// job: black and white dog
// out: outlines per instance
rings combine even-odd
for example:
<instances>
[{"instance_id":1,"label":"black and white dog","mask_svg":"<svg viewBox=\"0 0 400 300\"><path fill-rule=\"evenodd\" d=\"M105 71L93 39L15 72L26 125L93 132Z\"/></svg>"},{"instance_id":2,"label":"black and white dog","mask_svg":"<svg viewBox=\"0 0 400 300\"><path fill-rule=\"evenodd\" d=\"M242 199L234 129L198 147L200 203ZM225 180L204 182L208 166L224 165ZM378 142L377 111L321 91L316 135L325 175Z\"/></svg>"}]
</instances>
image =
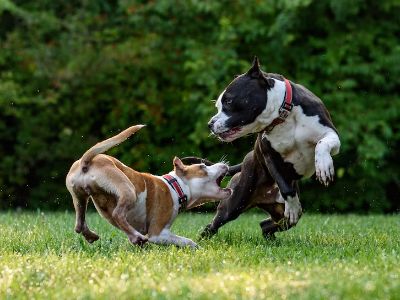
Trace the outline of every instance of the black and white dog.
<instances>
[{"instance_id":1,"label":"black and white dog","mask_svg":"<svg viewBox=\"0 0 400 300\"><path fill-rule=\"evenodd\" d=\"M255 58L252 66L248 72L235 78L220 95L216 103L218 113L211 118L208 125L212 133L222 141L228 142L252 133L259 133L253 151L247 154L240 166L235 166L231 173L241 171L234 175L228 185L234 190L230 197L220 202L214 219L203 231L202 236L210 236L216 233L221 226L237 217L244 211L252 207L258 207L270 214L271 218L260 223L264 236L270 237L277 231L286 230L297 223L302 213L297 182L300 179L310 177L315 173L320 182L327 186L334 179L334 169L332 156L339 152L340 140L328 112L320 99L303 86L289 81L282 76L261 71L258 59ZM196 162L197 158L187 158L185 162Z\"/></svg>"}]
</instances>

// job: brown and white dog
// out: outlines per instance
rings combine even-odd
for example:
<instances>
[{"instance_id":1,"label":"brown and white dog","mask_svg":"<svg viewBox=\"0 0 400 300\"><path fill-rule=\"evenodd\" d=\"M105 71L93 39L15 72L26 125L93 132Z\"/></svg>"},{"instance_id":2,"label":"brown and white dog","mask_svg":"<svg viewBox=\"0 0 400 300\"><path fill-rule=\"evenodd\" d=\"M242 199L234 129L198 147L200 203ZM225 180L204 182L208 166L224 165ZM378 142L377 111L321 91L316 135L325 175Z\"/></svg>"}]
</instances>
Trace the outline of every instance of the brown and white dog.
<instances>
[{"instance_id":1,"label":"brown and white dog","mask_svg":"<svg viewBox=\"0 0 400 300\"><path fill-rule=\"evenodd\" d=\"M175 157L173 161L174 170L163 176L156 176L146 173L140 173L128 167L115 158L102 153L124 141L145 125L137 125L128 128L117 135L99 143L91 148L77 161L72 166L66 178L66 186L72 197L76 213L76 220L75 231L82 234L90 244L99 239L98 235L89 229L85 219L85 214L89 198L91 198L98 212L113 225L127 234L129 241L133 244L141 245L148 241L157 244L174 244L178 246L185 246L196 247L197 245L190 239L172 234L170 228L180 209L185 207L189 209L209 201L225 199L231 195L231 189L221 188L220 184L228 169L227 165L220 163L208 167L204 164L184 165L179 158Z\"/></svg>"}]
</instances>

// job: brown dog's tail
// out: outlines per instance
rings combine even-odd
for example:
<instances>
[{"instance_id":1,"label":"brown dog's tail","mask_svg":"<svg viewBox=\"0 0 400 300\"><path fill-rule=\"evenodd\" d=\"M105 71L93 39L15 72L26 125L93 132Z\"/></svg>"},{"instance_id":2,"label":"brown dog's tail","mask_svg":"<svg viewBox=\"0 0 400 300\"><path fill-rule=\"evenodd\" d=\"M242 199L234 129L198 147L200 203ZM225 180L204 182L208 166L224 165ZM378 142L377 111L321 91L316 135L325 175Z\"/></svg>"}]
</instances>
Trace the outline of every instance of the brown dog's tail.
<instances>
[{"instance_id":1,"label":"brown dog's tail","mask_svg":"<svg viewBox=\"0 0 400 300\"><path fill-rule=\"evenodd\" d=\"M130 127L118 134L108 139L98 143L85 152L80 160L82 169L83 172L87 172L89 164L93 158L97 155L105 152L111 148L121 143L127 139L136 132L146 125L136 125Z\"/></svg>"}]
</instances>

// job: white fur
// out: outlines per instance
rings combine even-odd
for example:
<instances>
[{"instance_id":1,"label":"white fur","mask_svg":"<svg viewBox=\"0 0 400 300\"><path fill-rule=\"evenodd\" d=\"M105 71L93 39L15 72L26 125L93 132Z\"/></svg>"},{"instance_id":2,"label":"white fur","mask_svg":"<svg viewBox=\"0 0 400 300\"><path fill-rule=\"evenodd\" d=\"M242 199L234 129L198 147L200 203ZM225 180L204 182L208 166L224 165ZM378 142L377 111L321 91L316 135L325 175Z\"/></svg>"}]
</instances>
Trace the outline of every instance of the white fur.
<instances>
[{"instance_id":1,"label":"white fur","mask_svg":"<svg viewBox=\"0 0 400 300\"><path fill-rule=\"evenodd\" d=\"M219 96L216 102L215 106L217 109L219 114L222 110L222 100L223 94L224 94L226 90L224 90Z\"/></svg>"},{"instance_id":2,"label":"white fur","mask_svg":"<svg viewBox=\"0 0 400 300\"><path fill-rule=\"evenodd\" d=\"M253 123L257 123L255 125L249 124L255 127L252 133L259 132L272 123L273 120L279 116L279 108L283 101L285 95L286 87L284 82L274 79L275 83L273 88L267 91L267 103L266 107L261 114L257 117Z\"/></svg>"},{"instance_id":3,"label":"white fur","mask_svg":"<svg viewBox=\"0 0 400 300\"><path fill-rule=\"evenodd\" d=\"M197 248L197 244L190 239L173 234L169 229L165 228L164 228L158 236L153 236L149 238L149 242L155 243L158 244L173 244L182 247L188 246L192 248Z\"/></svg>"},{"instance_id":4,"label":"white fur","mask_svg":"<svg viewBox=\"0 0 400 300\"><path fill-rule=\"evenodd\" d=\"M296 172L306 178L311 176L315 172L319 181L326 185L333 179L334 173L333 161L331 156L339 153L340 143L339 137L333 129L323 125L319 121L319 116L309 116L305 115L301 106L295 106L284 122L274 127L270 133L264 133L264 136L270 141L271 145L282 157L285 162L292 163ZM223 141L229 142L247 134L260 132L269 125L279 116L279 109L284 99L286 87L284 82L279 80L275 80L274 88L267 91L268 102L262 113L257 117L253 123L243 126L240 131ZM301 213L301 207L298 196L285 200L285 216L288 217L291 224L296 224ZM216 106L218 109L218 113L215 117L217 126L213 128L214 132L219 133L228 130L225 126L226 116L222 114L222 93L218 99Z\"/></svg>"},{"instance_id":5,"label":"white fur","mask_svg":"<svg viewBox=\"0 0 400 300\"><path fill-rule=\"evenodd\" d=\"M333 178L334 174L334 168L333 161L331 155L335 155L339 152L340 144L340 140L335 132L328 132L323 138L319 140L315 148L315 163L316 175L320 182L325 184L326 187Z\"/></svg>"},{"instance_id":6,"label":"white fur","mask_svg":"<svg viewBox=\"0 0 400 300\"><path fill-rule=\"evenodd\" d=\"M333 178L333 165L331 156L338 153L340 146L340 142L338 137L334 130L319 123L319 116L306 116L303 112L301 106L295 106L287 118L284 123L278 125L268 134L264 133L274 149L281 154L284 161L292 163L297 173L307 178L311 176L317 170L317 176L321 182L327 184L329 178ZM275 80L274 88L268 90L267 95L268 99L266 107L260 115L253 122L242 127L241 131L236 134L231 136L225 141L231 141L247 134L260 132L269 125L279 114L279 109L284 99L286 87L284 82L279 80ZM225 127L226 116L222 112L222 105L221 101L224 91L219 97L216 106L218 109L218 113L215 117L214 130L217 133L226 131L228 128Z\"/></svg>"},{"instance_id":7,"label":"white fur","mask_svg":"<svg viewBox=\"0 0 400 300\"><path fill-rule=\"evenodd\" d=\"M225 94L225 89L220 95L217 100L215 105L218 110L218 112L215 118L215 121L213 125L213 131L218 134L219 133L221 133L227 130L227 129L225 126L226 121L230 118L223 112L222 111L222 99L224 92Z\"/></svg>"},{"instance_id":8,"label":"white fur","mask_svg":"<svg viewBox=\"0 0 400 300\"><path fill-rule=\"evenodd\" d=\"M297 193L295 197L288 196L285 202L285 208L284 215L288 220L291 225L297 224L298 221L302 212L302 210L300 202Z\"/></svg>"},{"instance_id":9,"label":"white fur","mask_svg":"<svg viewBox=\"0 0 400 300\"><path fill-rule=\"evenodd\" d=\"M334 174L327 171L333 164L331 156L331 149L333 149L332 154L337 154L340 144L337 134L332 129L321 124L318 116L306 116L300 106L296 106L288 117L284 123L278 125L268 134L264 134L266 138L270 141L271 145L276 151L280 153L284 161L292 163L296 172L306 178L311 176L316 170L316 165L313 160L317 161L317 154L320 159L318 159L319 164L319 170L323 170L323 174L330 174L332 178ZM332 165L329 164L329 158Z\"/></svg>"}]
</instances>

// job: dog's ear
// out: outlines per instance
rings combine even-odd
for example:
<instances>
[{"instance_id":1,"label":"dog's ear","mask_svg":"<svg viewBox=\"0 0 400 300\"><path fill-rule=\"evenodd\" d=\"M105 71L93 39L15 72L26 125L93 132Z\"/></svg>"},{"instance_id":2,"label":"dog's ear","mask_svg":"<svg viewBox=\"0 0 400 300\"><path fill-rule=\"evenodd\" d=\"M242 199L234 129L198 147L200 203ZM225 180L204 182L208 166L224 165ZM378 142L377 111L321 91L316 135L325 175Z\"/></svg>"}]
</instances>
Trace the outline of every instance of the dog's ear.
<instances>
[{"instance_id":1,"label":"dog's ear","mask_svg":"<svg viewBox=\"0 0 400 300\"><path fill-rule=\"evenodd\" d=\"M183 176L184 174L185 165L182 162L178 157L174 157L173 164L174 165L174 169L175 173L179 176Z\"/></svg>"},{"instance_id":2,"label":"dog's ear","mask_svg":"<svg viewBox=\"0 0 400 300\"><path fill-rule=\"evenodd\" d=\"M262 70L261 72L259 61L257 56L255 56L253 62L252 67L248 70L246 74L251 77L254 78L260 78L262 75Z\"/></svg>"},{"instance_id":3,"label":"dog's ear","mask_svg":"<svg viewBox=\"0 0 400 300\"><path fill-rule=\"evenodd\" d=\"M252 78L258 79L267 85L267 87L273 87L274 85L274 81L272 78L265 76L263 72L261 70L259 61L257 56L254 57L254 58L252 67L250 69L246 74Z\"/></svg>"}]
</instances>

